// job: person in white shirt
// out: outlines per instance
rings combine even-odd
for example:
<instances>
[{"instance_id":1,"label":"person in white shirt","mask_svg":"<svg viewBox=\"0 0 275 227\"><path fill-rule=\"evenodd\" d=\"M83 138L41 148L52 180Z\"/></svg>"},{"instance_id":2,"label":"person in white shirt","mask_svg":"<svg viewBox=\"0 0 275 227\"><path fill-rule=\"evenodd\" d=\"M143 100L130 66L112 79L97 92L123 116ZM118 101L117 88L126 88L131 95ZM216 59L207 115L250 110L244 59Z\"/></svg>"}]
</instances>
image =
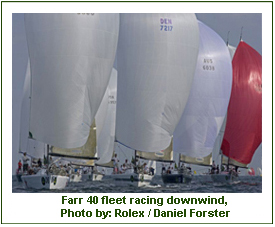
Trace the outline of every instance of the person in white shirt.
<instances>
[{"instance_id":1,"label":"person in white shirt","mask_svg":"<svg viewBox=\"0 0 275 227\"><path fill-rule=\"evenodd\" d=\"M127 159L125 159L125 163L124 164L126 168L126 169L130 169L131 168L131 164L130 162L129 164Z\"/></svg>"},{"instance_id":2,"label":"person in white shirt","mask_svg":"<svg viewBox=\"0 0 275 227\"><path fill-rule=\"evenodd\" d=\"M117 157L117 155L116 153L112 159L114 168L114 172L113 170L114 173L118 173L118 167L119 169L118 163L119 161Z\"/></svg>"}]
</instances>

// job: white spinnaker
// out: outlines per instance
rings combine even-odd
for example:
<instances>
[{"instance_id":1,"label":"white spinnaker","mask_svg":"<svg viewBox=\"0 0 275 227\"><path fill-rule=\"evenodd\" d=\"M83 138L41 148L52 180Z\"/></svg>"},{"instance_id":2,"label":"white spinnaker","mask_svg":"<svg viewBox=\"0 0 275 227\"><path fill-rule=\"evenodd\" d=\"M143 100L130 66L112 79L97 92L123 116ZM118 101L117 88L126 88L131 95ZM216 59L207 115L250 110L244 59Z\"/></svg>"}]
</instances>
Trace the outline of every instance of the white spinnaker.
<instances>
[{"instance_id":1,"label":"white spinnaker","mask_svg":"<svg viewBox=\"0 0 275 227\"><path fill-rule=\"evenodd\" d=\"M230 55L227 46L217 33L199 21L200 35L200 48L196 70L188 102L180 121L174 133L174 151L190 157L202 158L207 156L212 152L214 144L220 130L225 117L231 92L232 80L232 67Z\"/></svg>"},{"instance_id":2,"label":"white spinnaker","mask_svg":"<svg viewBox=\"0 0 275 227\"><path fill-rule=\"evenodd\" d=\"M30 62L28 61L26 72L25 80L24 83L22 101L21 105L20 122L20 128L19 147L19 151L27 152L28 141L29 133L29 122L30 102Z\"/></svg>"},{"instance_id":3,"label":"white spinnaker","mask_svg":"<svg viewBox=\"0 0 275 227\"><path fill-rule=\"evenodd\" d=\"M225 130L226 122L226 115L224 119L224 120L218 135L215 141L212 153L212 156L213 160L217 163L215 164L220 164L221 160L221 145L222 143Z\"/></svg>"},{"instance_id":4,"label":"white spinnaker","mask_svg":"<svg viewBox=\"0 0 275 227\"><path fill-rule=\"evenodd\" d=\"M97 131L97 155L100 159L95 163L98 165L100 165L108 163L112 158L114 149L115 133L115 126L116 110L116 106L117 84L117 71L113 68L109 84L106 91L107 97L107 103L106 116L100 131ZM98 118L96 115L97 128L100 123L97 119L104 115L105 114L101 111L97 112ZM101 107L101 105L99 109L100 111Z\"/></svg>"},{"instance_id":5,"label":"white spinnaker","mask_svg":"<svg viewBox=\"0 0 275 227\"><path fill-rule=\"evenodd\" d=\"M19 146L19 152L26 152L33 157L38 158L43 158L44 154L46 154L46 148L44 143L30 139L29 138L29 124L30 102L30 65L28 60L23 90L23 94L22 99L20 117L20 125Z\"/></svg>"},{"instance_id":6,"label":"white spinnaker","mask_svg":"<svg viewBox=\"0 0 275 227\"><path fill-rule=\"evenodd\" d=\"M188 98L195 69L199 45L199 33L197 21L194 14L121 14L120 19L120 28L118 50L117 54L118 78L117 108L116 127L116 141L138 151L156 152L164 149L169 146L175 128L182 114Z\"/></svg>"},{"instance_id":7,"label":"white spinnaker","mask_svg":"<svg viewBox=\"0 0 275 227\"><path fill-rule=\"evenodd\" d=\"M110 88L116 87L116 79L111 79L117 75L116 70L113 69L109 84L106 90L102 101L97 112L95 117L95 121L92 125L90 130L90 134L88 139L84 146L71 149L67 149L55 147L52 148L52 153L60 154L69 157L76 157L84 159L88 159L90 158L97 157L101 159L106 160L107 156L109 161L111 160L113 151L115 123L115 109L113 110L109 105L109 100L111 95ZM94 165L94 160L86 162L85 164Z\"/></svg>"},{"instance_id":8,"label":"white spinnaker","mask_svg":"<svg viewBox=\"0 0 275 227\"><path fill-rule=\"evenodd\" d=\"M119 14L76 14L25 14L25 22L31 69L31 99L30 130L34 139L59 147L66 148L70 148L79 147L85 144L89 135L90 129L103 96L109 81L116 51L118 37L119 23Z\"/></svg>"}]
</instances>

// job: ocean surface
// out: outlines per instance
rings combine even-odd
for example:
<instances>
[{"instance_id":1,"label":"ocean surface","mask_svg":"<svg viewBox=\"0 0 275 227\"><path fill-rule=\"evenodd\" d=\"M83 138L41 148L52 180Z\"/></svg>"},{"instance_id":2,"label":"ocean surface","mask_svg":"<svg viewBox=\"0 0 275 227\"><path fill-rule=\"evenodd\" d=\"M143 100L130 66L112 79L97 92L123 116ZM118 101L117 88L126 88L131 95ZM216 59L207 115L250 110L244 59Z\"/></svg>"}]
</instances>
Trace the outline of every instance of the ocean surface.
<instances>
[{"instance_id":1,"label":"ocean surface","mask_svg":"<svg viewBox=\"0 0 275 227\"><path fill-rule=\"evenodd\" d=\"M62 190L43 190L25 189L22 182L18 182L16 176L12 176L12 192L15 193L262 193L262 177L258 176L240 176L238 181L229 184L213 183L209 178L209 176L201 175L194 175L192 181L188 184L163 184L162 180L160 175L156 175L153 180L151 185L143 187L127 186L119 186L115 185L112 181L107 179L102 181L94 182L90 181L78 182L70 182L66 188Z\"/></svg>"}]
</instances>

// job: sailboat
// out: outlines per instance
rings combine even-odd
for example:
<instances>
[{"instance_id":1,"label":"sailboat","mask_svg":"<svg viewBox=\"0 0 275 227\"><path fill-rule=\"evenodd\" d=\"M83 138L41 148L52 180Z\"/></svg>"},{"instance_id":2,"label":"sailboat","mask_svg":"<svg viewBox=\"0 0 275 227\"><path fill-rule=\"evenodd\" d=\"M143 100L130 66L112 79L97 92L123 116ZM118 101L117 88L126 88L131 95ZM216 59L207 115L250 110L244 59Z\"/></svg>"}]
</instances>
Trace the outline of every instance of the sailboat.
<instances>
[{"instance_id":1,"label":"sailboat","mask_svg":"<svg viewBox=\"0 0 275 227\"><path fill-rule=\"evenodd\" d=\"M170 166L166 169L165 165L162 166L162 170L161 174L162 180L164 183L181 183L185 182L186 183L191 181L192 179L191 173L190 175L188 169L180 169L180 162L177 168L176 168L176 164L175 167L175 171L174 169L174 167L171 165L176 162L175 161L173 149L173 141L172 139L170 146L164 151L165 153L170 152L171 156L166 158L166 161L170 162ZM178 172L175 172L176 169Z\"/></svg>"},{"instance_id":2,"label":"sailboat","mask_svg":"<svg viewBox=\"0 0 275 227\"><path fill-rule=\"evenodd\" d=\"M30 61L28 61L24 85L23 96L21 107L21 117L20 132L19 153L24 154L25 152L30 161L30 171L32 168L32 160L35 158L43 158L48 151L49 147L45 144L39 141L34 140L29 132L29 125L30 121L29 117L30 113L30 100L31 84ZM50 175L47 174L47 169L43 168L36 170L38 171L34 171L35 175L27 175L29 171L25 172L21 172L17 174L17 178L20 177L21 181L23 181L25 188L33 188L37 189L42 188L49 188L60 189L65 187L68 183L68 177L54 174ZM45 146L47 150L45 152Z\"/></svg>"},{"instance_id":3,"label":"sailboat","mask_svg":"<svg viewBox=\"0 0 275 227\"><path fill-rule=\"evenodd\" d=\"M225 43L217 33L201 22L198 22L200 31L200 46L196 69L190 93L186 107L178 125L174 133L174 152L179 154L179 162L205 166L212 166L212 153L215 142L224 121L229 101L232 82L232 66L229 52ZM187 180L183 182L189 182L190 174L187 172L186 176Z\"/></svg>"},{"instance_id":4,"label":"sailboat","mask_svg":"<svg viewBox=\"0 0 275 227\"><path fill-rule=\"evenodd\" d=\"M222 162L227 166L227 170L217 175L212 175L213 182L230 182L238 179L238 167L246 168L251 161L255 151L261 143L262 139L262 59L260 54L250 46L241 40L237 48L232 62L233 68L233 83L230 101L228 108L226 126L222 144L221 147L223 157L222 158ZM230 169L230 166L235 167Z\"/></svg>"},{"instance_id":5,"label":"sailboat","mask_svg":"<svg viewBox=\"0 0 275 227\"><path fill-rule=\"evenodd\" d=\"M81 147L87 142L89 136L94 128L93 124L95 116L103 97L109 81L114 60L117 46L119 23L119 14L82 14L76 13L74 14L25 14L25 23L31 70L30 115L30 124L29 129L31 138L46 144L49 152L51 146L66 149L71 149ZM69 177L50 173L50 169L45 169L38 174L21 176L26 188L49 189L63 189L68 183ZM68 156L65 152L64 156Z\"/></svg>"},{"instance_id":6,"label":"sailboat","mask_svg":"<svg viewBox=\"0 0 275 227\"><path fill-rule=\"evenodd\" d=\"M142 173L138 169L138 161L135 155L139 152L155 153L165 149L170 145L173 133L187 102L194 73L199 46L199 33L197 21L194 14L121 14L120 21L120 28L117 57L118 71L117 107L116 122L116 141L121 144L129 148L129 152L135 153L134 162L136 168L133 173L127 175L121 174L116 174L116 181L118 181L130 184L140 186L149 184L154 176Z\"/></svg>"}]
</instances>

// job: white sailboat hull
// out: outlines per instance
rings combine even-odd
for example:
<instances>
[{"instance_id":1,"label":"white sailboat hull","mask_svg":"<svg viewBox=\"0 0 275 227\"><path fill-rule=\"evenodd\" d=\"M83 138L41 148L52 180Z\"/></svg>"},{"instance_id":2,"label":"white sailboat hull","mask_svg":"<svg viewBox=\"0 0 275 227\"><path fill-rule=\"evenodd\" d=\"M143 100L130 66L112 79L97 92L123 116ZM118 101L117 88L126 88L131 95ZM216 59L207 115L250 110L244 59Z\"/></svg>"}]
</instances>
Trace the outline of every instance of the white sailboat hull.
<instances>
[{"instance_id":1,"label":"white sailboat hull","mask_svg":"<svg viewBox=\"0 0 275 227\"><path fill-rule=\"evenodd\" d=\"M70 177L70 182L74 182L91 181L101 181L104 175L101 173L88 173L86 174L71 174Z\"/></svg>"},{"instance_id":2,"label":"white sailboat hull","mask_svg":"<svg viewBox=\"0 0 275 227\"><path fill-rule=\"evenodd\" d=\"M99 173L89 173L87 174L83 174L82 176L82 180L85 181L101 181L104 175L105 174Z\"/></svg>"},{"instance_id":3,"label":"white sailboat hull","mask_svg":"<svg viewBox=\"0 0 275 227\"><path fill-rule=\"evenodd\" d=\"M21 178L26 189L30 189L28 188L35 189L63 189L68 185L69 181L69 177L65 176L57 175L50 175L52 174L46 175L47 174L43 175L37 174L35 175L26 175L21 177Z\"/></svg>"},{"instance_id":4,"label":"white sailboat hull","mask_svg":"<svg viewBox=\"0 0 275 227\"><path fill-rule=\"evenodd\" d=\"M110 179L114 181L116 186L129 186L129 185L138 187L142 187L150 185L154 175L143 174L131 173L124 173L122 174L113 174L108 176L108 179Z\"/></svg>"},{"instance_id":5,"label":"white sailboat hull","mask_svg":"<svg viewBox=\"0 0 275 227\"><path fill-rule=\"evenodd\" d=\"M211 177L212 181L216 183L231 183L239 180L238 174L237 174L226 172L222 172L218 174L212 174Z\"/></svg>"},{"instance_id":6,"label":"white sailboat hull","mask_svg":"<svg viewBox=\"0 0 275 227\"><path fill-rule=\"evenodd\" d=\"M71 174L70 176L70 180L68 181L73 182L81 182L82 180L82 175L80 174Z\"/></svg>"}]
</instances>

